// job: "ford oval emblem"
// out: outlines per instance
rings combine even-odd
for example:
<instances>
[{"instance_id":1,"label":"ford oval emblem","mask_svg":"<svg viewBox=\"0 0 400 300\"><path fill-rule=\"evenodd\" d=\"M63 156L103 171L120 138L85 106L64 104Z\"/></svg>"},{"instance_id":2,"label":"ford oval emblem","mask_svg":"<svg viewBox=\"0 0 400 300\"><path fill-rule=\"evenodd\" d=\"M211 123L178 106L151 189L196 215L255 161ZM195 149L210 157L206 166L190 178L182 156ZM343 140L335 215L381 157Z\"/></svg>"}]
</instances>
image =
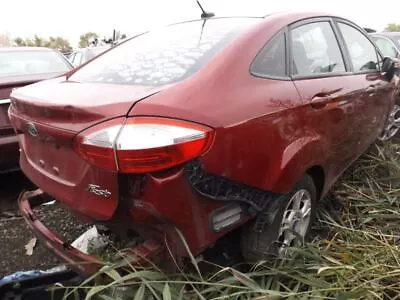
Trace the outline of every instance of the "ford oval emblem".
<instances>
[{"instance_id":1,"label":"ford oval emblem","mask_svg":"<svg viewBox=\"0 0 400 300\"><path fill-rule=\"evenodd\" d=\"M28 133L32 136L35 137L39 136L38 135L38 131L36 127L33 123L31 123L31 122L27 124Z\"/></svg>"}]
</instances>

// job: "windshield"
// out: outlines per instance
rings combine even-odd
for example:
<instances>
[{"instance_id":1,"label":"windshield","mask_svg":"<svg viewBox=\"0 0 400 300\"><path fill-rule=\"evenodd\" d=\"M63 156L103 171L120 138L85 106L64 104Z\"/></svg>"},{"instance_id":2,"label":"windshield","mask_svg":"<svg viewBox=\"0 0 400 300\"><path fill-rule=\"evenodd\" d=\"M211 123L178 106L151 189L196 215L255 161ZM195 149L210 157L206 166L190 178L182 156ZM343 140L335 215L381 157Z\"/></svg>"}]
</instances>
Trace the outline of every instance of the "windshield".
<instances>
[{"instance_id":1,"label":"windshield","mask_svg":"<svg viewBox=\"0 0 400 300\"><path fill-rule=\"evenodd\" d=\"M398 48L400 48L400 35L396 36L393 36L392 39L395 43Z\"/></svg>"},{"instance_id":2,"label":"windshield","mask_svg":"<svg viewBox=\"0 0 400 300\"><path fill-rule=\"evenodd\" d=\"M54 51L44 51L38 50L22 51L19 50L15 51L8 51L0 52L0 77L22 76L29 75L33 75L49 73L60 73L65 72L71 69L70 65L66 61L60 54Z\"/></svg>"},{"instance_id":3,"label":"windshield","mask_svg":"<svg viewBox=\"0 0 400 300\"><path fill-rule=\"evenodd\" d=\"M138 36L118 46L112 50L99 57L80 69L68 79L72 81L100 83L154 85L161 85L176 82L186 78L194 73L211 60L213 56L238 36L241 31L254 23L257 19L245 18L229 18L225 19L215 19L195 21L173 25Z\"/></svg>"},{"instance_id":4,"label":"windshield","mask_svg":"<svg viewBox=\"0 0 400 300\"><path fill-rule=\"evenodd\" d=\"M103 47L99 47L97 48L92 48L87 51L86 60L89 60L100 54L108 49L108 48Z\"/></svg>"},{"instance_id":5,"label":"windshield","mask_svg":"<svg viewBox=\"0 0 400 300\"><path fill-rule=\"evenodd\" d=\"M389 39L388 38L380 37L375 36L374 39L376 44L383 55L383 56L392 57L397 57L398 52L393 42Z\"/></svg>"}]
</instances>

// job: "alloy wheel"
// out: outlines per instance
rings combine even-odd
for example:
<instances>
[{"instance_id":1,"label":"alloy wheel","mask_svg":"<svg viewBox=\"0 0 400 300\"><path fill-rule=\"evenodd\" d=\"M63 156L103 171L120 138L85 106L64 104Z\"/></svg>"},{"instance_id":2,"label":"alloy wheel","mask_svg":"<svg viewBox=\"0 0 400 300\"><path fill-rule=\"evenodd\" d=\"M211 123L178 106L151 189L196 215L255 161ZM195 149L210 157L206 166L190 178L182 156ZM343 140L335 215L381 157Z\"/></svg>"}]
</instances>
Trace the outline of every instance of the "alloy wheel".
<instances>
[{"instance_id":1,"label":"alloy wheel","mask_svg":"<svg viewBox=\"0 0 400 300\"><path fill-rule=\"evenodd\" d=\"M302 245L306 234L310 225L311 212L312 208L312 201L310 193L304 189L300 189L293 194L284 212L277 240L279 244L278 253L280 258L286 256L288 249Z\"/></svg>"},{"instance_id":2,"label":"alloy wheel","mask_svg":"<svg viewBox=\"0 0 400 300\"><path fill-rule=\"evenodd\" d=\"M398 133L400 129L400 107L399 105L395 105L393 109L388 118L388 121L386 126L383 132L379 138L377 138L381 141L385 141L389 140L395 136Z\"/></svg>"}]
</instances>

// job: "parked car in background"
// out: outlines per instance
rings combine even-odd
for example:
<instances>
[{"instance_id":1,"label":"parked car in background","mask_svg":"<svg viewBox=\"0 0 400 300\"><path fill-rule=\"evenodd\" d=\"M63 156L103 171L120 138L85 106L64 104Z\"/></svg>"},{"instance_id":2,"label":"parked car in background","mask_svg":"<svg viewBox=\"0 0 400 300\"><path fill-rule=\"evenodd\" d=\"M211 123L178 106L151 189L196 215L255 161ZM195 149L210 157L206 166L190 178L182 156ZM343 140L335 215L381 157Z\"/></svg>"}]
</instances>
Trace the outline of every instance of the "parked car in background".
<instances>
[{"instance_id":1,"label":"parked car in background","mask_svg":"<svg viewBox=\"0 0 400 300\"><path fill-rule=\"evenodd\" d=\"M373 38L375 42L384 56L392 57L400 59L400 32L382 32L380 33L372 33L371 35Z\"/></svg>"},{"instance_id":2,"label":"parked car in background","mask_svg":"<svg viewBox=\"0 0 400 300\"><path fill-rule=\"evenodd\" d=\"M15 88L31 84L41 80L52 78L64 73L72 69L72 65L57 51L45 48L33 47L13 47L11 48L0 48L0 173L8 172L17 168L19 156L17 137L14 133L8 117L8 110L10 101L9 96L12 90Z\"/></svg>"},{"instance_id":3,"label":"parked car in background","mask_svg":"<svg viewBox=\"0 0 400 300\"><path fill-rule=\"evenodd\" d=\"M393 61L383 58L370 38L360 27L345 19L326 14L306 13L279 13L260 18L211 18L176 24L132 38L64 77L49 80L13 91L9 113L14 129L18 131L21 150L21 166L24 172L41 190L24 193L19 200L22 213L28 224L45 244L79 271L89 273L96 271L98 260L64 242L41 223L34 215L32 207L44 201L58 199L86 221L98 223L128 239L138 257L166 263L169 250L180 262L189 255L182 236L195 257L211 246L218 247L218 242L223 236L238 233L226 248L230 251L240 249L245 259L251 261L286 255L288 249L301 245L309 230L319 201L324 197L340 175L370 146L385 129L388 115L394 105L392 80Z\"/></svg>"},{"instance_id":4,"label":"parked car in background","mask_svg":"<svg viewBox=\"0 0 400 300\"><path fill-rule=\"evenodd\" d=\"M400 59L400 32L382 32L380 33L375 33L371 34L376 44L384 56ZM387 126L386 134L382 135L380 138L384 140L389 139L395 136L399 136L400 130L400 93L398 93L395 105L389 117L389 120ZM400 76L400 71L397 71L397 75Z\"/></svg>"},{"instance_id":5,"label":"parked car in background","mask_svg":"<svg viewBox=\"0 0 400 300\"><path fill-rule=\"evenodd\" d=\"M98 46L96 47L92 47L82 48L75 51L68 57L69 60L72 64L75 67L79 66L83 64L102 53L110 48L110 46Z\"/></svg>"}]
</instances>

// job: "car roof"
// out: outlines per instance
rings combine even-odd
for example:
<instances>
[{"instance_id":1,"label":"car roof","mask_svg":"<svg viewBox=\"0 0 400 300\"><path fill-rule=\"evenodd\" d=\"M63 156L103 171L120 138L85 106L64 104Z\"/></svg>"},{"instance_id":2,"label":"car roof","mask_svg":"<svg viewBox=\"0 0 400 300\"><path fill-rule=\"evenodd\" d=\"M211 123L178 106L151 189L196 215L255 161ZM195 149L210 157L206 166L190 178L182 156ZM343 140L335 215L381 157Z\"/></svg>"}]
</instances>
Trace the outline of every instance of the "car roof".
<instances>
[{"instance_id":1,"label":"car roof","mask_svg":"<svg viewBox=\"0 0 400 300\"><path fill-rule=\"evenodd\" d=\"M374 33L371 35L376 36L389 36L387 37L392 36L400 36L400 32L380 32L378 33Z\"/></svg>"},{"instance_id":2,"label":"car roof","mask_svg":"<svg viewBox=\"0 0 400 300\"><path fill-rule=\"evenodd\" d=\"M18 52L35 51L54 51L54 49L52 49L44 47L0 47L0 52Z\"/></svg>"},{"instance_id":3,"label":"car roof","mask_svg":"<svg viewBox=\"0 0 400 300\"><path fill-rule=\"evenodd\" d=\"M101 45L103 46L87 47L81 48L77 48L73 51L74 53L77 52L81 52L99 49L107 49L111 47L111 45Z\"/></svg>"},{"instance_id":4,"label":"car roof","mask_svg":"<svg viewBox=\"0 0 400 300\"><path fill-rule=\"evenodd\" d=\"M285 10L281 11L275 11L270 13L257 15L252 15L222 16L218 16L205 19L200 18L176 22L168 25L180 24L198 21L210 20L225 19L243 19L250 18L263 20L261 19L267 19L270 17L278 16L285 17L298 17L299 19L303 19L317 17L335 17L345 19L345 18L339 15L318 11L296 10Z\"/></svg>"},{"instance_id":5,"label":"car roof","mask_svg":"<svg viewBox=\"0 0 400 300\"><path fill-rule=\"evenodd\" d=\"M361 28L350 19L350 20L343 16L339 14L331 13L322 11L304 10L284 10L280 11L276 11L269 13L260 14L259 16L254 15L252 16L224 16L212 17L205 20L231 19L247 19L245 18L259 19L261 23L264 21L268 22L268 20L273 19L285 20L289 24L299 21L314 18L330 18L330 17L344 20L354 24L360 28ZM195 19L183 21L178 22L167 25L167 26L192 22L203 21L206 19ZM128 39L127 40L131 39L132 37Z\"/></svg>"}]
</instances>

